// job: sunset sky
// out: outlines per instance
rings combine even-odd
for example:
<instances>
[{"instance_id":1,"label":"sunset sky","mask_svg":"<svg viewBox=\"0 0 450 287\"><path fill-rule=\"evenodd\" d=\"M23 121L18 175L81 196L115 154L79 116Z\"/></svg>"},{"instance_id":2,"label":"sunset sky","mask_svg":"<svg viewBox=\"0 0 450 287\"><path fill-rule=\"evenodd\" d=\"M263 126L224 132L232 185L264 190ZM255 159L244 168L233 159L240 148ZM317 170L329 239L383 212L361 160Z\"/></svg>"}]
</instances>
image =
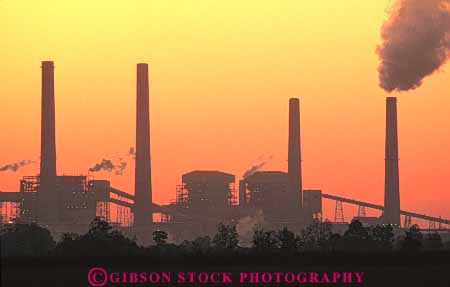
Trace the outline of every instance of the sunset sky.
<instances>
[{"instance_id":1,"label":"sunset sky","mask_svg":"<svg viewBox=\"0 0 450 287\"><path fill-rule=\"evenodd\" d=\"M378 86L376 45L380 43L380 28L387 15L390 0L304 1L105 1L0 0L0 131L0 166L26 159L38 160L40 147L40 61L55 60L57 170L59 174L87 174L88 169L103 158L126 154L135 141L135 92L136 62L148 62L150 71L151 147L154 199L158 203L167 203L175 198L175 186L181 182L181 174L197 169L215 169L235 174L238 178L262 157L270 159L264 169L287 170L288 98L301 98L301 126L304 188L379 204L383 203L384 169L385 92ZM450 67L446 64L440 71L425 80L419 89L398 94L398 107L401 207L405 210L450 218ZM35 163L18 170L0 172L0 191L18 191L21 176L38 174L39 165ZM128 165L122 177L109 172L89 174L98 179L110 179L113 186L133 194L134 164L128 159ZM333 219L334 203L327 202L326 216ZM355 208L344 206L346 220L350 219Z\"/></svg>"}]
</instances>

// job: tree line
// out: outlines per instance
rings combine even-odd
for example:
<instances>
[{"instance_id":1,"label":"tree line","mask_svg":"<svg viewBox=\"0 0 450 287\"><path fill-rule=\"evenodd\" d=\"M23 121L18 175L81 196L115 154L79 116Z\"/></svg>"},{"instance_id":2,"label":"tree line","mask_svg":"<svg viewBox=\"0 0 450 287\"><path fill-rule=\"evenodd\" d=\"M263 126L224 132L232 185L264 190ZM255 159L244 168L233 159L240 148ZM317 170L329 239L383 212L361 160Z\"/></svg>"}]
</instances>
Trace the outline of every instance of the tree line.
<instances>
[{"instance_id":1,"label":"tree line","mask_svg":"<svg viewBox=\"0 0 450 287\"><path fill-rule=\"evenodd\" d=\"M347 231L343 234L333 233L330 222L315 222L305 227L298 235L286 227L276 231L255 226L250 247L243 247L239 245L239 236L235 225L219 223L217 227L217 232L212 236L200 236L192 240L185 240L177 245L168 241L168 233L162 230L152 232L153 244L146 246L137 245L136 238L128 238L119 231L113 229L109 223L99 218L95 218L91 223L88 231L84 234L64 233L58 242L54 240L49 230L35 224L14 223L3 226L0 233L1 257L16 256L153 256L161 257L202 256L224 254L272 254L276 253L293 255L305 253L378 252L417 252L446 250L450 252L450 242L444 242L438 233L431 233L423 234L418 226L414 225L399 236L394 236L394 228L389 225L380 225L372 227L366 227L360 222L356 220L349 224Z\"/></svg>"}]
</instances>

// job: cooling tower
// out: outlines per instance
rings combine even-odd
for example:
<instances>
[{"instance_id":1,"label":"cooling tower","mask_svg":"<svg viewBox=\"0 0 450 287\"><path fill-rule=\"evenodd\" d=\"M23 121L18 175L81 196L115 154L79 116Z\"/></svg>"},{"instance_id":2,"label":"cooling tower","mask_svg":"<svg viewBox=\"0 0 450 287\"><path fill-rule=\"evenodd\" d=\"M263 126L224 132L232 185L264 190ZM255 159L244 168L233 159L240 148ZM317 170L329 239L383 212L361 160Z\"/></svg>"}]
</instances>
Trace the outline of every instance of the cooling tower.
<instances>
[{"instance_id":1,"label":"cooling tower","mask_svg":"<svg viewBox=\"0 0 450 287\"><path fill-rule=\"evenodd\" d=\"M134 222L134 226L141 226L150 224L152 221L152 197L151 174L150 151L150 132L149 109L149 84L148 65L144 63L137 64L137 90L136 113L136 151L135 174L135 199Z\"/></svg>"},{"instance_id":2,"label":"cooling tower","mask_svg":"<svg viewBox=\"0 0 450 287\"><path fill-rule=\"evenodd\" d=\"M41 144L40 179L38 206L38 219L40 223L53 224L58 222L59 206L59 197L56 191L56 155L55 132L55 111L54 88L54 65L52 61L43 61L41 67L42 71L41 96Z\"/></svg>"},{"instance_id":3,"label":"cooling tower","mask_svg":"<svg viewBox=\"0 0 450 287\"><path fill-rule=\"evenodd\" d=\"M388 97L386 103L386 128L385 151L385 183L384 206L384 212L382 218L384 223L389 224L395 224L400 225L400 207L399 184L398 152L397 118L397 99L394 97Z\"/></svg>"},{"instance_id":4,"label":"cooling tower","mask_svg":"<svg viewBox=\"0 0 450 287\"><path fill-rule=\"evenodd\" d=\"M300 133L300 117L299 98L293 98L289 100L289 123L288 158L288 188L287 186L289 204L293 204L294 208L302 208L302 186L301 163Z\"/></svg>"}]
</instances>

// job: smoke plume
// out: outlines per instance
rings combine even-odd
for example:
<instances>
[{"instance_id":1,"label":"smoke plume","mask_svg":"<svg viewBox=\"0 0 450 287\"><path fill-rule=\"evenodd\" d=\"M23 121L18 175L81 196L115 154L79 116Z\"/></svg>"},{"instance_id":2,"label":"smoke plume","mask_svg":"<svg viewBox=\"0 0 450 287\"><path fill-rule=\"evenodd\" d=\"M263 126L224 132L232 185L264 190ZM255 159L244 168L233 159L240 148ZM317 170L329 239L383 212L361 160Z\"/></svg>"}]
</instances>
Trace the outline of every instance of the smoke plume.
<instances>
[{"instance_id":1,"label":"smoke plume","mask_svg":"<svg viewBox=\"0 0 450 287\"><path fill-rule=\"evenodd\" d=\"M236 230L239 236L239 245L242 247L250 247L252 242L254 232L256 228L262 228L265 224L263 212L261 210L257 210L253 216L248 216L241 218L236 226Z\"/></svg>"},{"instance_id":2,"label":"smoke plume","mask_svg":"<svg viewBox=\"0 0 450 287\"><path fill-rule=\"evenodd\" d=\"M2 165L4 166L0 166L0 172L11 171L15 172L19 170L21 168L30 164L34 163L35 162L31 160L23 160L18 162Z\"/></svg>"},{"instance_id":3,"label":"smoke plume","mask_svg":"<svg viewBox=\"0 0 450 287\"><path fill-rule=\"evenodd\" d=\"M247 178L248 176L252 175L260 169L266 164L266 162L262 162L257 164L256 164L251 167L246 171L244 172L243 177L243 178Z\"/></svg>"},{"instance_id":4,"label":"smoke plume","mask_svg":"<svg viewBox=\"0 0 450 287\"><path fill-rule=\"evenodd\" d=\"M446 61L448 57L450 48L450 0L397 0L391 8L389 18L383 25L381 31L382 42L376 50L381 62L378 67L380 87L389 92L396 90L403 91L418 88L422 83L423 79L439 69Z\"/></svg>"},{"instance_id":5,"label":"smoke plume","mask_svg":"<svg viewBox=\"0 0 450 287\"><path fill-rule=\"evenodd\" d=\"M270 155L266 161L263 161L259 163L255 164L249 168L249 169L245 171L242 177L245 178L252 175L256 172L258 171L270 161L273 157L273 155ZM260 156L259 158L258 156L258 160L264 160L264 156Z\"/></svg>"},{"instance_id":6,"label":"smoke plume","mask_svg":"<svg viewBox=\"0 0 450 287\"><path fill-rule=\"evenodd\" d=\"M113 172L115 173L115 175L121 176L126 168L128 164L127 163L127 158L130 158L135 159L135 151L134 147L130 147L127 152L126 154L121 154L114 156L107 156L113 159L102 159L102 161L96 164L88 170L91 172L98 172L102 171ZM118 163L113 163L116 162L119 161Z\"/></svg>"},{"instance_id":7,"label":"smoke plume","mask_svg":"<svg viewBox=\"0 0 450 287\"><path fill-rule=\"evenodd\" d=\"M117 165L116 164L115 170L115 174L118 175L123 175L123 171L124 171L127 165L127 163L123 161L121 162Z\"/></svg>"},{"instance_id":8,"label":"smoke plume","mask_svg":"<svg viewBox=\"0 0 450 287\"><path fill-rule=\"evenodd\" d=\"M128 152L128 156L129 156L134 158L135 156L135 151L134 147L130 147Z\"/></svg>"},{"instance_id":9,"label":"smoke plume","mask_svg":"<svg viewBox=\"0 0 450 287\"><path fill-rule=\"evenodd\" d=\"M116 175L122 175L125 168L126 168L127 164L126 162L122 161L118 164L114 164L112 160L108 159L102 159L102 161L94 165L93 167L89 168L90 173L91 172L96 172L103 171L112 172L114 171Z\"/></svg>"},{"instance_id":10,"label":"smoke plume","mask_svg":"<svg viewBox=\"0 0 450 287\"><path fill-rule=\"evenodd\" d=\"M115 168L115 166L112 162L111 160L107 159L102 159L102 161L101 162L96 164L88 170L91 172L98 172L102 170L104 170L110 172Z\"/></svg>"}]
</instances>

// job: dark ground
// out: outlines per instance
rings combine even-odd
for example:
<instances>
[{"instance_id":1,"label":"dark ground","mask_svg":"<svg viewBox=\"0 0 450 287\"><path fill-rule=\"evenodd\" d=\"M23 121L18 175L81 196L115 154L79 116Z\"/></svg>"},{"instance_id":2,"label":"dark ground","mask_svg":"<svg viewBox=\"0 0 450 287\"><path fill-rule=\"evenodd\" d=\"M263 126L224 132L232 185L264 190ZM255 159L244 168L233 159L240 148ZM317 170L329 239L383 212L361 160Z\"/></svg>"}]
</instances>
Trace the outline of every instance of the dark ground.
<instances>
[{"instance_id":1,"label":"dark ground","mask_svg":"<svg viewBox=\"0 0 450 287\"><path fill-rule=\"evenodd\" d=\"M95 267L103 267L110 272L119 271L137 272L164 271L170 272L191 271L215 271L232 272L236 275L240 272L255 272L259 271L284 272L290 271L299 272L309 271L320 272L364 272L364 280L362 285L354 284L341 285L333 284L275 284L279 286L374 286L378 287L391 286L403 286L450 287L450 252L446 251L439 252L424 252L412 254L400 253L352 253L324 254L312 253L293 256L280 254L264 255L249 254L243 255L227 254L211 256L194 256L172 259L165 257L108 257L96 258L60 257L38 257L2 258L2 286L88 286L87 275L90 268ZM117 283L109 286L156 286L156 284L124 284ZM179 286L207 286L198 282L197 284L184 284ZM245 286L235 282L231 285L214 285L216 286ZM246 286L270 286L266 284L247 284ZM173 283L160 286L177 286Z\"/></svg>"}]
</instances>

